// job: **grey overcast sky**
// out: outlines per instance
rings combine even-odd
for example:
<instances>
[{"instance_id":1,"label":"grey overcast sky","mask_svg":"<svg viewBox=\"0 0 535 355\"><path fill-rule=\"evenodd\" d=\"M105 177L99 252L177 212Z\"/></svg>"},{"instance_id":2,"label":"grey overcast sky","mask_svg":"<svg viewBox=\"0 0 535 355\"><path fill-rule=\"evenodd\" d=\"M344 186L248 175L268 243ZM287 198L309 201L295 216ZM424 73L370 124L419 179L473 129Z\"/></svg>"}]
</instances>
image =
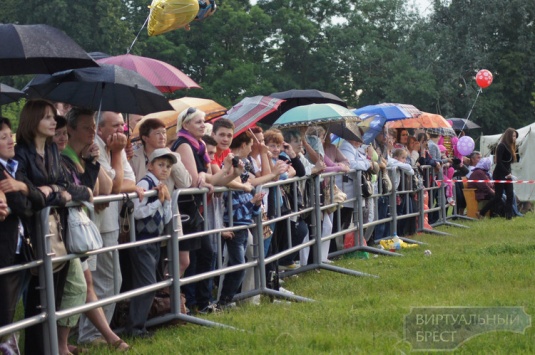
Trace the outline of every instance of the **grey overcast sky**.
<instances>
[{"instance_id":1,"label":"grey overcast sky","mask_svg":"<svg viewBox=\"0 0 535 355\"><path fill-rule=\"evenodd\" d=\"M432 0L413 0L415 4L422 13L426 14L430 13L429 12L432 8ZM256 4L256 0L251 0L251 4Z\"/></svg>"}]
</instances>

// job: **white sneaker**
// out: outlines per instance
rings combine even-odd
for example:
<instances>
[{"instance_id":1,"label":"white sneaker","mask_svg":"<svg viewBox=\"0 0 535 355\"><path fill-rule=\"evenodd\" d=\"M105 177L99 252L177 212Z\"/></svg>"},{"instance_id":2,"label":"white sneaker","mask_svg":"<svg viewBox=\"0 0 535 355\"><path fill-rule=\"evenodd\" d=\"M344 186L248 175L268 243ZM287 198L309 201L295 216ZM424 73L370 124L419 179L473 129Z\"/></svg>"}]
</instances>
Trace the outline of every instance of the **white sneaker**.
<instances>
[{"instance_id":1,"label":"white sneaker","mask_svg":"<svg viewBox=\"0 0 535 355\"><path fill-rule=\"evenodd\" d=\"M254 306L259 306L261 303L261 295L255 295L257 296L253 296L251 300L251 304L256 305Z\"/></svg>"},{"instance_id":2,"label":"white sneaker","mask_svg":"<svg viewBox=\"0 0 535 355\"><path fill-rule=\"evenodd\" d=\"M279 304L290 305L292 302L284 300L275 299L274 301L273 299L273 303L275 304Z\"/></svg>"}]
</instances>

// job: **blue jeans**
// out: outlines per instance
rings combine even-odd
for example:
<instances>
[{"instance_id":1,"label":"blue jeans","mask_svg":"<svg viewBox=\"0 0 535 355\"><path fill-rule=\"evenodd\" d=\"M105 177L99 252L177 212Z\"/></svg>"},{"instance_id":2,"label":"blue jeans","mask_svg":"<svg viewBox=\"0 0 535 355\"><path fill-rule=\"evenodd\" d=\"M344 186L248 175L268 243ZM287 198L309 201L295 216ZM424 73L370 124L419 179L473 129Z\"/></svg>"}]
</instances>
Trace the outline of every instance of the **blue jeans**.
<instances>
[{"instance_id":1,"label":"blue jeans","mask_svg":"<svg viewBox=\"0 0 535 355\"><path fill-rule=\"evenodd\" d=\"M245 263L245 253L247 245L248 233L248 229L243 229L245 230L234 231L234 237L231 239L224 239L224 243L226 244L228 252L228 266L239 265ZM230 303L242 284L245 274L245 269L227 274L225 276L219 302L224 305Z\"/></svg>"},{"instance_id":2,"label":"blue jeans","mask_svg":"<svg viewBox=\"0 0 535 355\"><path fill-rule=\"evenodd\" d=\"M206 235L201 237L201 248L199 249L190 251L190 264L183 275L186 277L192 276L215 270L216 253L213 249L211 241L213 235ZM202 309L210 304L212 297L213 279L209 278L195 283L182 286L182 291L184 292L187 302L187 307L192 308L195 304L200 309Z\"/></svg>"},{"instance_id":3,"label":"blue jeans","mask_svg":"<svg viewBox=\"0 0 535 355\"><path fill-rule=\"evenodd\" d=\"M263 241L264 247L264 258L268 256L269 247L270 247L273 234L272 235L267 238L266 237Z\"/></svg>"},{"instance_id":4,"label":"blue jeans","mask_svg":"<svg viewBox=\"0 0 535 355\"><path fill-rule=\"evenodd\" d=\"M389 197L383 197L378 197L378 219L388 218L389 213ZM379 225L375 226L374 233L374 240L377 241L384 238L388 237L390 233L390 222L379 224Z\"/></svg>"},{"instance_id":5,"label":"blue jeans","mask_svg":"<svg viewBox=\"0 0 535 355\"><path fill-rule=\"evenodd\" d=\"M286 236L284 237L283 242L279 244L279 251L285 250L298 245L302 243L308 232L308 226L301 218L296 222L291 222L291 241L292 245L287 245L288 243ZM279 265L290 265L294 263L298 256L300 252L295 252L284 257L279 260Z\"/></svg>"}]
</instances>

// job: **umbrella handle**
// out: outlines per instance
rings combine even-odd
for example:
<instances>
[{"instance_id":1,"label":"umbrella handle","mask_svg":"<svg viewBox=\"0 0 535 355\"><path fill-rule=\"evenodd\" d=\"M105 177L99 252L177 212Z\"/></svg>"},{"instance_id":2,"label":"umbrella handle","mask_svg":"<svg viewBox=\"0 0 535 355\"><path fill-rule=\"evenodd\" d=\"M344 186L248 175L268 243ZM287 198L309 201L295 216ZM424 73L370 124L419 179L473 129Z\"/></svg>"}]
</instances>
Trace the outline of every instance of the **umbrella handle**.
<instances>
[{"instance_id":1,"label":"umbrella handle","mask_svg":"<svg viewBox=\"0 0 535 355\"><path fill-rule=\"evenodd\" d=\"M253 132L251 128L249 127L248 129L249 131L253 136L255 140L258 144L261 144L257 137L256 136Z\"/></svg>"}]
</instances>

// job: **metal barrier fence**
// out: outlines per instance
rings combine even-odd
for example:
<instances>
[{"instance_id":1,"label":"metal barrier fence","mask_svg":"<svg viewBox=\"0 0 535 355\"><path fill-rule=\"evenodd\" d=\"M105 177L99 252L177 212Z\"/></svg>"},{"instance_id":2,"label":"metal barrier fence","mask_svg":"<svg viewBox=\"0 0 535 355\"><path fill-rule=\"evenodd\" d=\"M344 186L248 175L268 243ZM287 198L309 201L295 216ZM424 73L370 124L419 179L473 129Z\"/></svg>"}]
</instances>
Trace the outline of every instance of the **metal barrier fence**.
<instances>
[{"instance_id":1,"label":"metal barrier fence","mask_svg":"<svg viewBox=\"0 0 535 355\"><path fill-rule=\"evenodd\" d=\"M314 301L309 298L268 288L266 276L266 265L309 247L313 258L308 265L281 273L282 277L317 269L333 271L355 276L377 276L324 263L321 247L322 243L351 232L355 234L355 246L332 253L331 257L358 251L364 251L382 255L403 256L399 253L366 246L364 236L367 229L385 223L390 225L391 236L397 234L397 221L414 217L418 218L417 231L442 235L449 234L424 227L425 214L438 212L439 217L433 226L446 225L465 227L448 221L444 199L444 184L438 185L428 184L418 189L406 186L405 179L401 179L400 188L393 187L391 192L383 193L381 185L375 186L375 193L367 199L373 202L375 216L378 216L378 198L389 198L389 216L364 223L364 208L365 200L362 196L361 171L350 171L350 175L356 196L341 203L322 204L322 179L329 179L330 196L334 193L333 186L335 177L344 173L332 173L274 182L263 185L276 193L275 204L276 216L267 221L262 221L262 215L256 216L253 224L248 226L233 226L232 222L226 227L215 229L207 229L207 219L223 216L208 216L208 208L203 208L204 231L182 236L180 215L177 202L179 194L202 194L204 206L207 206L207 189L183 189L174 191L172 199L173 222L173 233L141 241L135 241L135 228L130 229L130 242L100 249L85 254L56 257L51 253L48 226L49 207L39 212L36 222L41 226L43 238L36 238L37 261L0 269L0 275L38 267L39 273L42 312L34 317L24 319L0 328L0 337L40 323L44 326L45 354L58 354L56 321L60 319L166 287L171 291L171 313L148 320L147 326L154 326L177 320L208 326L229 326L201 318L180 313L180 290L181 286L223 275L240 270L253 269L255 288L238 294L233 299L239 300L262 294L296 301ZM114 285L114 296L65 310L56 310L54 293L52 263L113 251L115 280L119 279L119 250L156 242L167 242L168 273L164 280L148 286L121 293L119 284ZM249 228L253 235L253 256L242 265L223 267L221 258L222 252L221 238L217 238L218 260L215 270L192 276L180 278L179 261L180 242L201 236ZM285 220L289 248L265 257L262 225L274 223ZM297 211L297 194L293 195L293 209L289 214L281 215L280 196L280 185L292 185L294 189L308 180L310 187L309 205ZM298 218L304 214L310 214L309 240L293 246L290 232L290 218ZM330 207L337 207L333 218L337 226L337 232L322 237L322 217ZM406 210L404 214L398 215L395 200L400 199L411 199L410 194L417 194L418 212ZM344 203L353 205L353 225L341 230L340 207ZM97 197L93 200L95 205L124 200L125 194ZM425 174L423 181L431 182L431 167L422 167ZM405 174L389 168L388 173L394 186L397 174ZM424 193L429 193L430 209L424 210ZM232 205L230 197L225 203L232 217ZM405 242L422 244L416 240L400 237ZM225 188L216 188L215 193L230 191ZM432 207L434 193L437 197L437 206ZM135 226L133 214L130 214L130 225ZM156 191L149 191L146 196L156 196ZM90 208L90 218L94 220L94 211ZM135 199L138 195L131 193L128 198ZM439 181L443 177L439 171ZM77 205L71 202L68 207Z\"/></svg>"}]
</instances>

